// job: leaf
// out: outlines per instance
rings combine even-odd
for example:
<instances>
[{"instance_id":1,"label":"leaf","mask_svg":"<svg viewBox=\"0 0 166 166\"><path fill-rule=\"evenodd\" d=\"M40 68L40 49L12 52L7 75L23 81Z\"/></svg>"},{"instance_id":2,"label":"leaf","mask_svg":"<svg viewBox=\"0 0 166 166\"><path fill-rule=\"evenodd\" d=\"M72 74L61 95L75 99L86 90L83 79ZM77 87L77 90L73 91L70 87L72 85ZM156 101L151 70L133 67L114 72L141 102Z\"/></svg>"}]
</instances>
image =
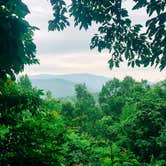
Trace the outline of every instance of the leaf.
<instances>
[{"instance_id":1,"label":"leaf","mask_svg":"<svg viewBox=\"0 0 166 166\"><path fill-rule=\"evenodd\" d=\"M108 61L110 69L112 69L114 65L114 63L113 59L111 59Z\"/></svg>"}]
</instances>

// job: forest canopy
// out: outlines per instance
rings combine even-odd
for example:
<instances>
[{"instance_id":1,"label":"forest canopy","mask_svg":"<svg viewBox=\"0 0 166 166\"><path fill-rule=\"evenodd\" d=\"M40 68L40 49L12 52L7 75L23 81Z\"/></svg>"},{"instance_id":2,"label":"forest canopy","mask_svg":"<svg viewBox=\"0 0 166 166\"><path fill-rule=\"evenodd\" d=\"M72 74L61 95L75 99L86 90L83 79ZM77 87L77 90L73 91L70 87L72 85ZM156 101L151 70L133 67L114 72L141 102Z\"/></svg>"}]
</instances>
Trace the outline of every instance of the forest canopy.
<instances>
[{"instance_id":1,"label":"forest canopy","mask_svg":"<svg viewBox=\"0 0 166 166\"><path fill-rule=\"evenodd\" d=\"M44 93L40 90L33 87L27 76L21 76L16 83L8 79L1 91L4 95L0 97L0 165L5 166L7 165L12 166L16 165L21 166L39 166L72 166L76 165L81 166L124 166L128 165L135 166L166 166L166 141L166 87L166 80L150 86L147 81L138 82L130 77L126 77L121 81L117 79L113 79L107 82L102 88L99 94L91 94L87 89L85 84L79 84L75 86L75 96L67 99L58 99L52 98L50 92Z\"/></svg>"}]
</instances>

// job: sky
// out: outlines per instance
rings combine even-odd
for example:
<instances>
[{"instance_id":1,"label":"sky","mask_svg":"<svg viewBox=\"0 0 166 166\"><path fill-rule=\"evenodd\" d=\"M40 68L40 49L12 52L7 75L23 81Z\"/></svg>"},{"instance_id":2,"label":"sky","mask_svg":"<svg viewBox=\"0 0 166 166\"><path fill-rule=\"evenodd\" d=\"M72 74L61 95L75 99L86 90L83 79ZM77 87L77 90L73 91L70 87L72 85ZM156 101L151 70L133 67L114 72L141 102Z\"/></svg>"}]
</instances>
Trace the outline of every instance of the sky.
<instances>
[{"instance_id":1,"label":"sky","mask_svg":"<svg viewBox=\"0 0 166 166\"><path fill-rule=\"evenodd\" d=\"M82 73L89 73L93 74L106 76L110 78L116 77L117 78L122 79L126 76L131 76L135 79L139 81L142 79L146 79L150 81L155 82L166 79L166 68L161 73L158 68L153 67L143 68L129 68L126 63L122 63L119 68L109 69L108 61L111 56L106 51L98 54L97 50L90 50L89 46L92 36L98 31L96 26L91 27L88 31L82 30L81 31L73 26L72 21L71 22L71 26L62 32L58 32L56 31L52 32L48 31L48 22L52 17L52 9L50 5L48 0L23 0L27 5L31 13L26 17L26 18L32 26L37 26L40 30L35 31L34 37L34 41L37 47L37 55L36 55L40 62L40 65L36 65L26 66L25 70L23 74L35 75L38 74L59 74ZM144 10L133 12L131 12L131 8L133 4L132 0L126 0L124 5L129 11L129 13L134 23L139 23L144 24L146 19L146 14Z\"/></svg>"}]
</instances>

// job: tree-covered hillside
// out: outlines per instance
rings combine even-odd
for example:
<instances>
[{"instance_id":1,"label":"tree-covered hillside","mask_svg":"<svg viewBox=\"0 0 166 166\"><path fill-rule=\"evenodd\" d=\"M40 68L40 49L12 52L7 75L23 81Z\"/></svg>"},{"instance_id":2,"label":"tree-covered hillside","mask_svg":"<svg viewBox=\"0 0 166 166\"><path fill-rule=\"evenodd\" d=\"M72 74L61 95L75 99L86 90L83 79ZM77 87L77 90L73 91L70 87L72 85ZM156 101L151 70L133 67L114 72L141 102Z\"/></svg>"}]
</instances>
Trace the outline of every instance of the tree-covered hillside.
<instances>
[{"instance_id":1,"label":"tree-covered hillside","mask_svg":"<svg viewBox=\"0 0 166 166\"><path fill-rule=\"evenodd\" d=\"M126 77L123 81L116 79L109 81L103 86L101 91L98 96L98 101L96 101L91 93L87 89L84 83L75 85L76 99L65 99L61 100L53 98L49 91L45 94L40 90L32 87L32 84L27 76L21 76L16 83L9 79L2 85L1 83L1 89L0 112L0 165L5 166L25 166L34 165L73 166L117 166L126 165L164 166L166 162L165 158L166 132L166 81L160 82L152 86L148 85L146 81L137 82L130 77Z\"/></svg>"},{"instance_id":2,"label":"tree-covered hillside","mask_svg":"<svg viewBox=\"0 0 166 166\"><path fill-rule=\"evenodd\" d=\"M52 92L53 97L57 97L61 98L64 97L75 96L74 85L80 83L85 83L89 91L93 93L99 92L101 89L103 84L107 82L109 79L109 78L102 76L94 75L85 73L81 73L79 74L75 74L57 75L46 75L42 74L40 75L36 75L30 76L30 79L32 83L32 85L40 89L42 89L46 91L48 91L48 90Z\"/></svg>"}]
</instances>

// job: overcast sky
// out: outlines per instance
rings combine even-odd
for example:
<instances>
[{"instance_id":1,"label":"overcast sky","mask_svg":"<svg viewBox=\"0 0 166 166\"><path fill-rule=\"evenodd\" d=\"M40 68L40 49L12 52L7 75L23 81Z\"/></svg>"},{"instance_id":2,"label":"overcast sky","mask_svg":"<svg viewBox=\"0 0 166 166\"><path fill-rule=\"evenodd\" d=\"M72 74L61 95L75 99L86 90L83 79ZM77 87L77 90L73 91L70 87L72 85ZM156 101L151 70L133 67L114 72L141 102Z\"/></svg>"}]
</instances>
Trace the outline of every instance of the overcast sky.
<instances>
[{"instance_id":1,"label":"overcast sky","mask_svg":"<svg viewBox=\"0 0 166 166\"><path fill-rule=\"evenodd\" d=\"M111 78L115 77L121 79L128 75L133 77L138 80L145 79L155 82L166 78L166 69L161 72L155 68L128 68L124 63L118 68L110 70L107 63L110 57L110 56L107 52L99 53L94 50L90 50L89 47L90 40L94 33L96 33L96 27L92 27L87 31L79 31L78 28L73 28L73 24L68 28L62 32L48 32L48 22L52 17L52 10L48 0L23 0L28 6L31 13L26 18L31 24L40 28L40 30L36 31L34 36L34 40L37 46L37 57L40 61L40 65L27 66L24 72L28 74L57 74L80 73L90 73L99 75L103 75ZM132 13L131 16L135 23L145 23L146 16L144 10ZM132 1L130 0L125 1L125 5L129 10L132 6Z\"/></svg>"}]
</instances>

